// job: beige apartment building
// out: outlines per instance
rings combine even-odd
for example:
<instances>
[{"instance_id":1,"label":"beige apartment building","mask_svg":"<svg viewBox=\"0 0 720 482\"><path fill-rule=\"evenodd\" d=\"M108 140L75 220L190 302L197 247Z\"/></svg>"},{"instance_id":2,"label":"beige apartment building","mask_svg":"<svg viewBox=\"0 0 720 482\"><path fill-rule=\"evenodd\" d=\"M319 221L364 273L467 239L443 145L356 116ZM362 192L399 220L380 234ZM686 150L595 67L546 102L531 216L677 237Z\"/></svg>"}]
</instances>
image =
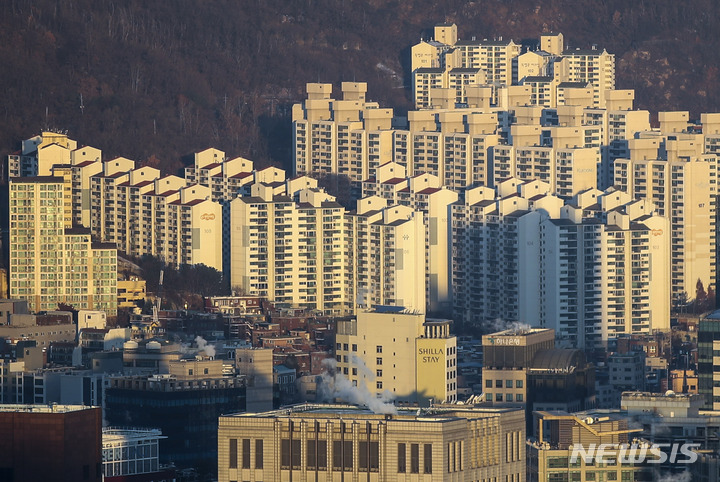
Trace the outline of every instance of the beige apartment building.
<instances>
[{"instance_id":1,"label":"beige apartment building","mask_svg":"<svg viewBox=\"0 0 720 482\"><path fill-rule=\"evenodd\" d=\"M44 176L28 178L15 178L10 180L9 208L10 230L10 297L27 299L31 311L53 311L62 302L80 309L104 310L111 316L117 314L117 251L114 245L92 242L89 230L81 228L66 229L66 218L65 201L66 187L63 178Z\"/></svg>"},{"instance_id":2,"label":"beige apartment building","mask_svg":"<svg viewBox=\"0 0 720 482\"><path fill-rule=\"evenodd\" d=\"M390 130L393 113L392 109L381 109L377 103L367 102L365 98L367 83L342 82L343 99L339 100L332 99L332 84L307 84L308 97L304 102L293 106L293 123L294 141L293 162L295 174L306 174L315 172L336 173L346 174L352 181L359 182L371 176L370 163L379 165L390 160L381 157L390 153L390 137L381 133Z\"/></svg>"},{"instance_id":3,"label":"beige apartment building","mask_svg":"<svg viewBox=\"0 0 720 482\"><path fill-rule=\"evenodd\" d=\"M362 183L363 197L378 196L388 200L391 205L397 204L409 207L413 210L423 213L425 229L426 298L429 312L442 313L449 313L452 306L451 276L449 270L449 239L447 235L449 227L447 214L449 206L458 200L458 192L442 187L438 177L423 173L413 177L407 177L405 168L397 163L387 163L376 170L376 177Z\"/></svg>"},{"instance_id":4,"label":"beige apartment building","mask_svg":"<svg viewBox=\"0 0 720 482\"><path fill-rule=\"evenodd\" d=\"M631 139L628 144L629 159L615 159L615 184L636 199L647 199L655 205L659 215L667 217L670 221L672 294L674 301L686 297L693 299L699 279L705 287L714 286L716 273L716 232L717 154L704 154L704 140L701 134L668 134Z\"/></svg>"},{"instance_id":5,"label":"beige apartment building","mask_svg":"<svg viewBox=\"0 0 720 482\"><path fill-rule=\"evenodd\" d=\"M451 321L426 318L423 314L412 312L399 307L377 307L374 311L360 312L352 319L339 321L335 340L336 344L337 376L344 376L355 386L363 386L372 397L382 398L401 404L417 404L426 405L431 401L453 403L457 401L457 370L456 337L450 334Z\"/></svg>"},{"instance_id":6,"label":"beige apartment building","mask_svg":"<svg viewBox=\"0 0 720 482\"><path fill-rule=\"evenodd\" d=\"M392 413L373 413L369 410L351 405L297 405L285 409L257 414L234 414L220 417L218 440L218 480L225 482L240 480L253 481L275 480L279 481L321 479L326 480L412 481L462 481L466 480L524 482L526 468L524 411L515 409L461 407L457 405L424 409L399 409Z\"/></svg>"}]
</instances>

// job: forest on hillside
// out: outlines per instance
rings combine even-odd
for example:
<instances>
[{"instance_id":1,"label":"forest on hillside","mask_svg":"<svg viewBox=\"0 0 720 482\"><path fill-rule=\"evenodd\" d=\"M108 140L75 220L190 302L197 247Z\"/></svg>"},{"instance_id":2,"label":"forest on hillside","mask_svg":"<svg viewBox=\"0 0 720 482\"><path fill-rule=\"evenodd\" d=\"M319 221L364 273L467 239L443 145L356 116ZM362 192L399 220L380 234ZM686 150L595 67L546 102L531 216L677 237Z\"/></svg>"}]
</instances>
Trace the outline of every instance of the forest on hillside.
<instances>
[{"instance_id":1,"label":"forest on hillside","mask_svg":"<svg viewBox=\"0 0 720 482\"><path fill-rule=\"evenodd\" d=\"M47 128L64 130L80 143L102 148L105 158L120 155L173 171L182 166L187 155L213 145L231 156L243 155L262 165L290 166L291 131L289 106L303 99L305 82L368 81L368 97L402 112L410 107L407 68L409 47L428 34L435 22L457 22L460 38L537 38L541 32L561 31L570 47L587 47L594 44L617 55L617 88L636 88L636 107L652 110L689 110L694 118L701 112L720 111L720 38L715 31L720 23L720 8L715 0L698 0L690 4L673 0L418 0L414 1L386 0L186 0L151 2L139 0L6 0L0 3L0 156L19 148L19 142Z\"/></svg>"}]
</instances>

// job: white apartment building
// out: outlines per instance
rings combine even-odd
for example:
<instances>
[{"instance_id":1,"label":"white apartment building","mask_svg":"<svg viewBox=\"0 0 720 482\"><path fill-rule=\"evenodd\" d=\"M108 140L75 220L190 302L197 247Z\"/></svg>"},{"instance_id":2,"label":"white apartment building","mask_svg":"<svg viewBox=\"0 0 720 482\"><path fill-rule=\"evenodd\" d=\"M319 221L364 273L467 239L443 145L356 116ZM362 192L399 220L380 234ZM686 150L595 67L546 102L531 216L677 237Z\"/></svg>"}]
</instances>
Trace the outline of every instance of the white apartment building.
<instances>
[{"instance_id":1,"label":"white apartment building","mask_svg":"<svg viewBox=\"0 0 720 482\"><path fill-rule=\"evenodd\" d=\"M452 205L452 263L455 314L466 322L478 324L498 319L528 323L535 327L554 328L561 341L576 347L600 347L608 338L621 333L648 333L655 329L669 329L670 278L669 269L669 239L666 219L655 215L651 203L632 200L627 194L615 191L601 192L594 190L579 194L568 205L549 193L549 185L536 181L525 184L510 179L500 185L497 192L481 187L467 191L465 201Z\"/></svg>"},{"instance_id":2,"label":"white apartment building","mask_svg":"<svg viewBox=\"0 0 720 482\"><path fill-rule=\"evenodd\" d=\"M299 203L286 195L276 195L270 186L255 183L252 188L252 195L235 198L230 203L230 281L233 288L237 288L249 295L265 297L279 303L288 303L309 306L330 314L344 314L352 311L352 299L348 285L348 254L345 242L346 238L345 209L337 203L332 196L314 189L304 189L299 192Z\"/></svg>"},{"instance_id":3,"label":"white apartment building","mask_svg":"<svg viewBox=\"0 0 720 482\"><path fill-rule=\"evenodd\" d=\"M186 181L176 176L161 177L160 171L150 167L135 168L135 162L121 157L104 163L102 174L90 176L91 216L91 226L93 234L102 241L115 243L121 251L136 256L151 254L172 265L191 264L203 264L222 271L222 205L211 200L212 195L210 187L196 184L186 185Z\"/></svg>"},{"instance_id":4,"label":"white apartment building","mask_svg":"<svg viewBox=\"0 0 720 482\"><path fill-rule=\"evenodd\" d=\"M370 164L379 165L391 159L382 159L383 154L388 156L391 139L389 135L383 135L381 131L390 131L393 114L392 109L380 109L377 103L366 102L365 95L367 88L366 83L343 82L342 86L343 100L331 99L332 84L307 84L308 98L301 104L293 105L293 131L294 139L293 162L295 174L304 174L318 172L346 174L352 181L359 182L372 175Z\"/></svg>"}]
</instances>

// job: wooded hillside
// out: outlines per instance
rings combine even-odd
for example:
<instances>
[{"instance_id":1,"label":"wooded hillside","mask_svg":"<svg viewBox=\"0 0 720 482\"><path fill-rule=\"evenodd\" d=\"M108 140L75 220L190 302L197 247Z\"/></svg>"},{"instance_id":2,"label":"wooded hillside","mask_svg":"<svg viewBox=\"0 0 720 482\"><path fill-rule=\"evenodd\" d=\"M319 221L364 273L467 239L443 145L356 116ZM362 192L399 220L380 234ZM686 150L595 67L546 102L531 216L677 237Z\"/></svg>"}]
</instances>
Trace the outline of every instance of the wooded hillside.
<instances>
[{"instance_id":1,"label":"wooded hillside","mask_svg":"<svg viewBox=\"0 0 720 482\"><path fill-rule=\"evenodd\" d=\"M715 0L697 0L691 4L674 0L546 0L477 0L388 0L205 0L201 1L85 0L7 0L0 3L0 155L18 148L20 140L36 134L43 128L65 129L74 140L101 148L107 156L121 155L173 170L183 165L181 157L213 145L232 155L245 155L262 165L271 162L288 168L290 140L289 105L302 99L305 82L368 81L370 98L403 111L409 107L409 92L403 88L409 47L439 21L457 22L461 38L535 38L543 31L561 31L571 47L586 47L595 44L617 55L617 88L636 88L636 106L653 110L688 109L692 115L720 109L720 38L715 31L720 23L719 6Z\"/></svg>"}]
</instances>

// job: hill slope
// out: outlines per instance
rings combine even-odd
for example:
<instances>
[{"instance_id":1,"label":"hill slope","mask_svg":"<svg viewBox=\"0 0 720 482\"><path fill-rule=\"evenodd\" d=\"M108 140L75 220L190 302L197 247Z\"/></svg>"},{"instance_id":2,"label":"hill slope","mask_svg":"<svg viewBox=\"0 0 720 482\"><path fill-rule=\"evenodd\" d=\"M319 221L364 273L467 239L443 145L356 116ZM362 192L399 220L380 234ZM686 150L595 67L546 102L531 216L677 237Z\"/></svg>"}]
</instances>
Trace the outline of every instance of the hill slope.
<instances>
[{"instance_id":1,"label":"hill slope","mask_svg":"<svg viewBox=\"0 0 720 482\"><path fill-rule=\"evenodd\" d=\"M368 81L370 98L403 110L409 108L408 92L402 88L408 47L438 21L457 22L461 38L536 38L543 31L562 31L569 46L586 47L594 43L617 55L617 88L636 88L636 106L653 110L688 109L693 114L720 110L719 76L720 40L714 29L720 22L720 9L714 0L695 0L692 9L674 0L600 0L581 2L574 0L479 0L475 1L323 0L217 0L166 2L95 0L6 0L0 8L0 154L18 148L18 142L47 127L66 129L71 137L104 150L106 156L122 155L173 170L182 165L181 156L213 145L232 155L244 155L261 163L289 164L290 134L289 105L302 99L305 82Z\"/></svg>"}]
</instances>

